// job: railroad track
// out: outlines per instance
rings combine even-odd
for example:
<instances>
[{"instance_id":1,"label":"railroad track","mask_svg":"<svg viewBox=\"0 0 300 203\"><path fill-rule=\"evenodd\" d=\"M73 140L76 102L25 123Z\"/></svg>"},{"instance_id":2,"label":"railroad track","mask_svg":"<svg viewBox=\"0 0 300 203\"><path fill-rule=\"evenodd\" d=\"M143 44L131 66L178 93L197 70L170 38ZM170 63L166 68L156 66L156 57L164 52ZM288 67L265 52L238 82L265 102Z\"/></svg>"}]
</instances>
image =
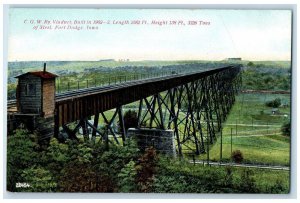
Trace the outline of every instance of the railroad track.
<instances>
[{"instance_id":1,"label":"railroad track","mask_svg":"<svg viewBox=\"0 0 300 203\"><path fill-rule=\"evenodd\" d=\"M154 82L160 81L172 78L179 78L185 76L192 75L196 73L200 73L214 70L219 69L221 68L209 68L211 69L206 69L201 71L197 71L186 73L182 73L170 75L144 79L142 80L136 80L120 83L96 87L85 88L77 90L73 90L62 93L56 93L56 101L61 101L65 99L69 99L72 98L81 97L85 95L96 94L121 88L136 85L140 85L145 83ZM7 102L7 106L8 108L12 108L16 106L16 101L15 99L13 100L8 100ZM227 67L223 67L223 68L227 68L228 66Z\"/></svg>"},{"instance_id":2,"label":"railroad track","mask_svg":"<svg viewBox=\"0 0 300 203\"><path fill-rule=\"evenodd\" d=\"M108 91L121 88L135 85L139 85L145 83L157 81L167 79L172 77L169 76L163 76L165 77L154 78L139 80L131 81L120 83L115 84L111 85L108 85L97 87L86 88L77 90L68 91L63 93L56 94L56 99L57 101L62 100L66 98L75 97L80 97L87 94L87 95L90 94Z\"/></svg>"},{"instance_id":3,"label":"railroad track","mask_svg":"<svg viewBox=\"0 0 300 203\"><path fill-rule=\"evenodd\" d=\"M56 94L56 101L61 101L61 100L79 97L85 96L83 95L97 94L101 92L109 91L125 87L136 85L140 85L145 83L161 81L172 78L179 78L185 76L192 75L196 73L200 73L202 72L214 70L220 68L211 68L211 69L186 73L177 74L159 77L149 78L141 80L137 80L120 83L115 84L111 85L106 85L104 86L87 88L76 90L69 91L62 93Z\"/></svg>"}]
</instances>

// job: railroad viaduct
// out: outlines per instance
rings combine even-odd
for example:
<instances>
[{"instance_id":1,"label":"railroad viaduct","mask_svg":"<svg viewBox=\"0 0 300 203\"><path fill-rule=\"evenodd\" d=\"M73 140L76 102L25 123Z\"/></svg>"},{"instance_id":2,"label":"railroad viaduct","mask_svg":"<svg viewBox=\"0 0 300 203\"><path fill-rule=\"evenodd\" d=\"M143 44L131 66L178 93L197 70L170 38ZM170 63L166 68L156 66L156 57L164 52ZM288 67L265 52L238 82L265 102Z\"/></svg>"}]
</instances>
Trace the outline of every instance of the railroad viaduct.
<instances>
[{"instance_id":1,"label":"railroad viaduct","mask_svg":"<svg viewBox=\"0 0 300 203\"><path fill-rule=\"evenodd\" d=\"M203 70L199 66L200 71L176 74L139 80L128 81L118 84L82 89L56 94L55 87L55 80L58 76L46 71L46 63L43 71L29 72L18 76L17 97L16 102L9 102L11 106L16 105L18 111L13 113L13 117L38 133L41 140L54 136L59 138L62 131L71 139L78 139L78 130L81 129L85 140L99 136L99 140L124 144L130 133L138 131L141 135L148 130L158 131L163 137L164 132L171 132L171 138L174 142L177 154L182 155L184 150L189 150L196 154L205 153L207 146L213 144L217 138L217 134L220 130L235 100L235 95L239 90L241 82L241 65L233 65ZM137 115L138 119L137 130L127 131L125 126L123 105L138 102ZM104 125L105 131L99 127L100 120ZM111 111L112 116L105 115L105 111ZM156 142L148 137L148 142ZM117 122L119 127L115 128Z\"/></svg>"}]
</instances>

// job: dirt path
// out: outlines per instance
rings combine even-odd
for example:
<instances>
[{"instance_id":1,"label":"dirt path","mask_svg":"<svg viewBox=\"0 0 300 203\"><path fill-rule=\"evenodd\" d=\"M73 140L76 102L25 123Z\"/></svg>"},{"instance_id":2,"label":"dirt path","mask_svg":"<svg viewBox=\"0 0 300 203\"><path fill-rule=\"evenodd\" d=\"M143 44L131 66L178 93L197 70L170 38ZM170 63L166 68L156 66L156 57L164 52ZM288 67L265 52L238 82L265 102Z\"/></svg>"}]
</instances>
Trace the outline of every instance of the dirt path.
<instances>
[{"instance_id":1,"label":"dirt path","mask_svg":"<svg viewBox=\"0 0 300 203\"><path fill-rule=\"evenodd\" d=\"M290 169L290 167L277 165L278 166L272 165L262 165L250 164L246 164L228 163L224 163L216 162L208 161L210 162L198 160L194 162L193 160L188 161L192 164L201 164L205 165L222 166L231 166L235 167L252 168L264 169L277 170L282 170L289 171Z\"/></svg>"},{"instance_id":2,"label":"dirt path","mask_svg":"<svg viewBox=\"0 0 300 203\"><path fill-rule=\"evenodd\" d=\"M281 125L269 125L257 124L251 125L253 124L224 124L224 126L237 126L235 125L240 126L246 126L253 127L251 126L256 127L281 127Z\"/></svg>"},{"instance_id":3,"label":"dirt path","mask_svg":"<svg viewBox=\"0 0 300 203\"><path fill-rule=\"evenodd\" d=\"M242 93L262 93L277 94L290 94L290 91L280 90L276 91L268 90L241 90Z\"/></svg>"}]
</instances>

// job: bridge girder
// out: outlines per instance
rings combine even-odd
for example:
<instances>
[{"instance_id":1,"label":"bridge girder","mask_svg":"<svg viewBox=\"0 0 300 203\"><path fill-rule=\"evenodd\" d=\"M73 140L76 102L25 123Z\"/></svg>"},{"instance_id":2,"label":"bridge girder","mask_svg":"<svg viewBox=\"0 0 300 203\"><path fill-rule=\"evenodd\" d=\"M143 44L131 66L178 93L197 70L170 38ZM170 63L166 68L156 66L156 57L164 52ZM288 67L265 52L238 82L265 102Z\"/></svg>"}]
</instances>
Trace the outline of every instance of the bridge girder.
<instances>
[{"instance_id":1,"label":"bridge girder","mask_svg":"<svg viewBox=\"0 0 300 203\"><path fill-rule=\"evenodd\" d=\"M138 116L138 128L172 129L174 132L178 154L182 155L184 150L190 150L197 154L205 153L217 138L217 134L222 128L222 124L226 119L235 100L235 95L239 90L241 83L240 67L215 72L212 74L180 84L165 91L158 91L148 90L151 92L155 92L151 97L145 96L138 99L139 103ZM98 133L102 141L109 142L114 142L108 137L108 133L112 136L115 143L119 144L118 135L122 138L123 143L125 143L126 137L126 130L121 102L115 109L112 118L108 119L104 113L107 110L96 109L94 115L94 122L92 123L89 121L87 112L84 113L75 128L72 131L67 125L67 123L63 124L63 129L71 135L70 138L77 139L75 133L81 127L86 140L91 133L93 140ZM101 132L98 127L100 116L105 124L105 131ZM120 126L119 133L116 132L112 125L118 122ZM57 126L65 118L56 119ZM69 105L57 108L68 109ZM90 134L87 126L93 129ZM85 101L92 105L94 101ZM80 110L82 104L79 103Z\"/></svg>"},{"instance_id":2,"label":"bridge girder","mask_svg":"<svg viewBox=\"0 0 300 203\"><path fill-rule=\"evenodd\" d=\"M143 98L140 102L140 106L139 111L143 111L143 113L139 112L139 128L146 128L171 129L175 131L174 132L177 144L177 151L181 156L183 148L189 149L193 151L197 154L203 153L207 150L206 146L213 144L217 138L217 134L222 128L222 124L225 120L235 100L235 93L237 93L241 84L241 76L238 74L233 74L230 70L226 70L200 79L171 89L165 92L159 93L147 98ZM143 103L146 103L143 108Z\"/></svg>"}]
</instances>

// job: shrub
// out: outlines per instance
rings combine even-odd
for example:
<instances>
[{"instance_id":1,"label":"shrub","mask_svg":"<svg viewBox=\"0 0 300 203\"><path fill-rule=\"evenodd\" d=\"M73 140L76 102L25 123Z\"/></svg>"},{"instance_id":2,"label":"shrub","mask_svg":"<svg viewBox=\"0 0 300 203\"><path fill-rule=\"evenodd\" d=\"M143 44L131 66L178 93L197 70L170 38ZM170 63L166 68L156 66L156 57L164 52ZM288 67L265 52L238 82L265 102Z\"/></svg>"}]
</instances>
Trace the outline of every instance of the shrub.
<instances>
[{"instance_id":1,"label":"shrub","mask_svg":"<svg viewBox=\"0 0 300 203\"><path fill-rule=\"evenodd\" d=\"M224 185L228 187L232 187L233 183L233 171L231 166L226 166L225 169L226 172L224 180Z\"/></svg>"},{"instance_id":2,"label":"shrub","mask_svg":"<svg viewBox=\"0 0 300 203\"><path fill-rule=\"evenodd\" d=\"M232 160L236 163L241 163L242 162L244 158L242 152L240 150L236 150L232 152L231 156Z\"/></svg>"},{"instance_id":3,"label":"shrub","mask_svg":"<svg viewBox=\"0 0 300 203\"><path fill-rule=\"evenodd\" d=\"M291 123L290 122L283 124L283 126L281 128L281 132L282 130L283 135L288 136L290 136L291 130Z\"/></svg>"},{"instance_id":4,"label":"shrub","mask_svg":"<svg viewBox=\"0 0 300 203\"><path fill-rule=\"evenodd\" d=\"M21 175L23 183L27 183L31 186L27 188L22 188L22 193L23 191L30 192L56 192L57 183L56 182L50 171L44 168L39 166L37 167L33 166L24 170Z\"/></svg>"},{"instance_id":5,"label":"shrub","mask_svg":"<svg viewBox=\"0 0 300 203\"><path fill-rule=\"evenodd\" d=\"M137 176L136 181L140 192L148 192L151 190L151 186L153 182L154 178L154 175L157 170L158 154L157 156L156 150L152 147L146 149L144 154L138 159L138 163L135 168L137 172Z\"/></svg>"},{"instance_id":6,"label":"shrub","mask_svg":"<svg viewBox=\"0 0 300 203\"><path fill-rule=\"evenodd\" d=\"M252 62L248 62L247 65L248 66L252 67L253 65L254 67L254 63Z\"/></svg>"},{"instance_id":7,"label":"shrub","mask_svg":"<svg viewBox=\"0 0 300 203\"><path fill-rule=\"evenodd\" d=\"M265 105L269 107L276 108L278 108L281 104L281 99L279 98L277 98L274 100L266 102L266 104Z\"/></svg>"},{"instance_id":8,"label":"shrub","mask_svg":"<svg viewBox=\"0 0 300 203\"><path fill-rule=\"evenodd\" d=\"M21 177L22 172L27 168L39 163L40 162L39 155L37 151L38 147L36 135L30 133L26 130L22 129L17 129L13 135L8 135L7 146L7 190L12 191L12 192L16 191L16 182L22 182Z\"/></svg>"},{"instance_id":9,"label":"shrub","mask_svg":"<svg viewBox=\"0 0 300 203\"><path fill-rule=\"evenodd\" d=\"M255 181L253 177L254 173L249 169L244 169L242 172L240 181L239 186L239 190L244 193L254 193L258 192L258 189L256 185Z\"/></svg>"},{"instance_id":10,"label":"shrub","mask_svg":"<svg viewBox=\"0 0 300 203\"><path fill-rule=\"evenodd\" d=\"M118 184L119 188L119 192L135 192L136 190L135 178L136 178L135 162L131 160L128 164L126 164L124 168L123 167L118 175L118 180L119 178Z\"/></svg>"},{"instance_id":11,"label":"shrub","mask_svg":"<svg viewBox=\"0 0 300 203\"><path fill-rule=\"evenodd\" d=\"M282 194L280 193L284 194L286 190L288 190L284 185L279 179L277 179L275 184L267 187L267 192L273 194Z\"/></svg>"},{"instance_id":12,"label":"shrub","mask_svg":"<svg viewBox=\"0 0 300 203\"><path fill-rule=\"evenodd\" d=\"M93 153L94 155L93 164L92 164L96 171L98 178L97 185L98 183L98 191L105 192L119 191L120 192L128 192L134 190L135 186L129 187L130 182L134 178L134 171L131 171L132 164L137 160L140 154L135 141L131 139L127 139L125 146L121 146L111 145L109 151L105 150L105 146L100 143L96 145ZM127 177L128 182L126 183L122 178L126 173L131 175Z\"/></svg>"},{"instance_id":13,"label":"shrub","mask_svg":"<svg viewBox=\"0 0 300 203\"><path fill-rule=\"evenodd\" d=\"M58 184L60 191L65 192L103 192L102 188L97 184L97 180L98 180L96 172L90 164L81 162L72 161L68 163L67 163L61 172L61 176L59 178ZM103 191L106 192L106 190Z\"/></svg>"}]
</instances>

